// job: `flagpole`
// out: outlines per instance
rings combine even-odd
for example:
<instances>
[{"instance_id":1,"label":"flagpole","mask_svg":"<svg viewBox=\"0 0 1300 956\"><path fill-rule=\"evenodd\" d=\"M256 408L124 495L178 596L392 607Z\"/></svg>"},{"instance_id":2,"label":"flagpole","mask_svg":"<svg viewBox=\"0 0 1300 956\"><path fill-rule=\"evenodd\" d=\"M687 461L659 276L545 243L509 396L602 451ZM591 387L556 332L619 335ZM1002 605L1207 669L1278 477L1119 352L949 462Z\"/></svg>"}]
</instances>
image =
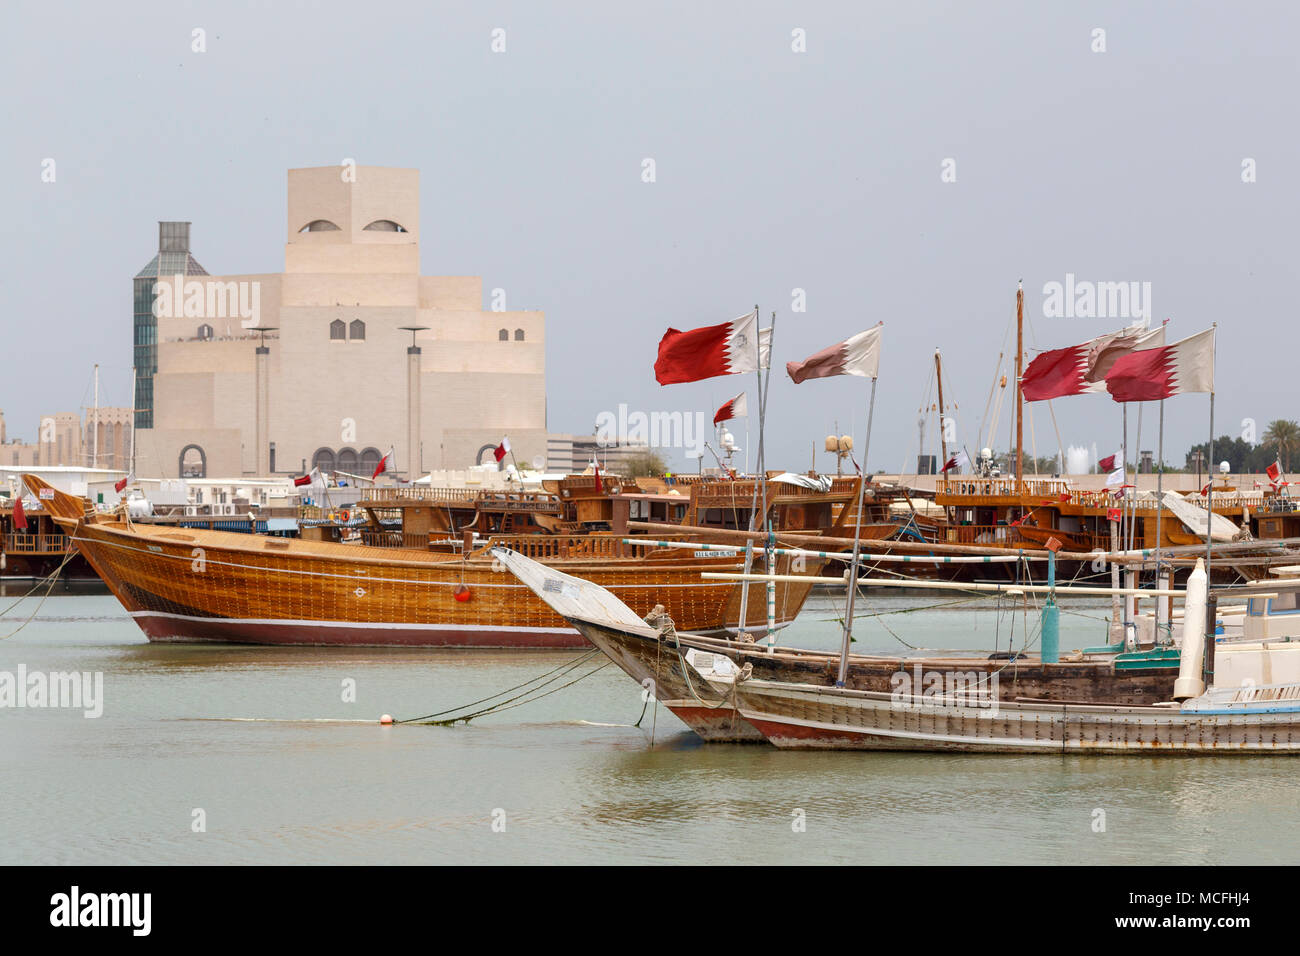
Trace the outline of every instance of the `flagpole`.
<instances>
[{"instance_id":1,"label":"flagpole","mask_svg":"<svg viewBox=\"0 0 1300 956\"><path fill-rule=\"evenodd\" d=\"M1127 467L1127 403L1121 403L1122 413L1122 449L1121 453L1123 477L1120 490L1120 508L1121 522L1111 523L1111 545L1113 550L1119 550L1124 540L1125 520L1127 509ZM1113 620L1120 630L1121 641L1126 637L1127 627L1126 603L1121 595L1112 595L1112 612ZM1118 589L1121 585L1119 564L1111 561L1111 576L1112 588ZM1112 632L1112 643L1116 643Z\"/></svg>"},{"instance_id":2,"label":"flagpole","mask_svg":"<svg viewBox=\"0 0 1300 956\"><path fill-rule=\"evenodd\" d=\"M766 542L765 567L769 574L775 574L774 562L775 558L774 549L775 545L774 532L768 512L766 489L766 470L764 457L762 472L763 512L767 535ZM768 581L766 586L767 631L768 653L774 652L775 629L775 581ZM770 367L764 379L760 405L760 415L765 418L765 413L771 372ZM758 364L761 370L762 362L761 332L756 305L756 336L758 340ZM777 313L773 310L770 329L773 337ZM770 366L771 341L769 339L769 364Z\"/></svg>"},{"instance_id":3,"label":"flagpole","mask_svg":"<svg viewBox=\"0 0 1300 956\"><path fill-rule=\"evenodd\" d=\"M1210 579L1212 552L1212 530L1213 472L1207 475L1209 482L1207 497L1207 515L1206 556L1205 563L1207 586ZM1213 671L1214 650L1216 635L1216 622L1213 614L1206 616L1206 644L1207 652L1206 659L1209 663L1209 671ZM1209 406L1209 430L1210 434L1207 452L1212 466L1213 461L1215 392L1211 391Z\"/></svg>"},{"instance_id":4,"label":"flagpole","mask_svg":"<svg viewBox=\"0 0 1300 956\"><path fill-rule=\"evenodd\" d=\"M873 376L870 397L867 428L863 451L863 459L859 484L853 553L848 574L846 607L840 660L836 684L837 687L843 687L846 681L852 633L855 598L858 588L858 572L860 561L860 540L862 521L862 510L865 497L865 486L868 479L867 464L876 392L877 378Z\"/></svg>"},{"instance_id":5,"label":"flagpole","mask_svg":"<svg viewBox=\"0 0 1300 956\"><path fill-rule=\"evenodd\" d=\"M1159 589L1162 573L1161 563L1162 549L1162 539L1161 534L1163 510L1163 434L1165 401L1161 398L1159 405L1158 442L1156 466L1157 482L1156 546L1155 551L1155 573L1154 586ZM1161 601L1157 598L1154 602L1154 618L1153 645L1160 645Z\"/></svg>"},{"instance_id":6,"label":"flagpole","mask_svg":"<svg viewBox=\"0 0 1300 956\"><path fill-rule=\"evenodd\" d=\"M763 500L766 501L765 488L765 475L763 465L765 411L763 392L763 377L761 363L761 333L758 328L759 307L756 303L754 310L757 363L756 371L759 403L759 442L756 454L756 468L762 476L761 480L764 490ZM746 632L748 609L749 581L742 584L741 590L737 636ZM759 495L759 485L755 484L751 499L751 514L749 524L749 531L761 530L757 527ZM744 574L750 574L752 570L753 556L753 548L752 541L747 541L745 547Z\"/></svg>"}]
</instances>

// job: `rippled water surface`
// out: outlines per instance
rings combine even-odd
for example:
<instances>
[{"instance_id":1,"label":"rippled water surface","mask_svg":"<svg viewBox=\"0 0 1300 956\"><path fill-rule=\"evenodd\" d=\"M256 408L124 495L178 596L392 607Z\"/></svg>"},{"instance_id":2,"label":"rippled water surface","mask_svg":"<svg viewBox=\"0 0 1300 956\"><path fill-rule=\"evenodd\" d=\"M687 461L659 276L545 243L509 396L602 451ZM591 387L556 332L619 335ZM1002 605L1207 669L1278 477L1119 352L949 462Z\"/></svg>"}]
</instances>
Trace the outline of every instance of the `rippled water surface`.
<instances>
[{"instance_id":1,"label":"rippled water surface","mask_svg":"<svg viewBox=\"0 0 1300 956\"><path fill-rule=\"evenodd\" d=\"M459 726L380 726L378 716L415 717L486 697L579 657L575 652L486 652L149 645L110 595L54 593L27 626L0 642L0 672L77 670L103 673L104 713L93 720L76 710L0 708L0 863L420 863L424 862L819 863L1280 863L1300 860L1295 776L1300 767L1293 759L843 754L781 752L765 746L702 745L667 711L650 707L643 718L639 687L611 665L544 699ZM859 627L857 648L876 651L989 648L1023 643L1027 621L987 605L952 607L934 592L869 600ZM782 641L818 647L838 646L835 600L817 596ZM1062 617L1064 648L1102 642L1105 608L1095 601ZM36 607L27 599L0 618L0 634L12 634ZM355 681L356 702L344 701L345 681ZM570 675L591 672L604 658L593 658ZM196 809L206 819L206 832L193 832Z\"/></svg>"}]
</instances>

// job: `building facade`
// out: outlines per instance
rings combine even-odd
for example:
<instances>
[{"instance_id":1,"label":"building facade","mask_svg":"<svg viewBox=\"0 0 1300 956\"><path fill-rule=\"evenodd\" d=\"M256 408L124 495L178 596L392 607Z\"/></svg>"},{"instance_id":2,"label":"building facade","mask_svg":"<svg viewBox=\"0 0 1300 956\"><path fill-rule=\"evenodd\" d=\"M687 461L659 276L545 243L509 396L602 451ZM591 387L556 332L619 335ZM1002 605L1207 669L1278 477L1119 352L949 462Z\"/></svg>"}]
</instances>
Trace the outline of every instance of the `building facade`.
<instances>
[{"instance_id":1,"label":"building facade","mask_svg":"<svg viewBox=\"0 0 1300 956\"><path fill-rule=\"evenodd\" d=\"M77 413L54 413L40 416L36 442L9 439L4 413L0 410L0 466L21 467L58 467L128 470L131 433L131 408L105 407L86 409L84 419Z\"/></svg>"},{"instance_id":2,"label":"building facade","mask_svg":"<svg viewBox=\"0 0 1300 956\"><path fill-rule=\"evenodd\" d=\"M481 278L419 275L420 216L417 170L336 166L290 170L284 272L255 275L209 276L190 254L188 223L161 224L159 256L137 276L135 289L136 437L137 472L142 478L296 474L313 467L369 477L380 458L392 448L391 470L407 478L491 460L491 450L507 435L521 463L546 454L544 313L484 310ZM148 311L143 310L141 282L147 282Z\"/></svg>"}]
</instances>

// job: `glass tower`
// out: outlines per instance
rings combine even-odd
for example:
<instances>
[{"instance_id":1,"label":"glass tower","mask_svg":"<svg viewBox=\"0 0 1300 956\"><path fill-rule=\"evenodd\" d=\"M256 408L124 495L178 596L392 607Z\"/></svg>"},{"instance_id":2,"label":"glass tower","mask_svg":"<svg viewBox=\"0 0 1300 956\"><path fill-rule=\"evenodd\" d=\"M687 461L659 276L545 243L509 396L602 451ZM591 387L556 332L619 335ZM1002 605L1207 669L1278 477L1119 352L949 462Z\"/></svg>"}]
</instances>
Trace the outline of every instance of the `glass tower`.
<instances>
[{"instance_id":1,"label":"glass tower","mask_svg":"<svg viewBox=\"0 0 1300 956\"><path fill-rule=\"evenodd\" d=\"M190 222L160 222L158 253L135 276L133 282L134 323L133 358L136 378L134 428L153 428L153 382L157 367L157 321L153 311L154 295L153 286L160 279L169 279L174 276L207 276L207 272L190 253Z\"/></svg>"}]
</instances>

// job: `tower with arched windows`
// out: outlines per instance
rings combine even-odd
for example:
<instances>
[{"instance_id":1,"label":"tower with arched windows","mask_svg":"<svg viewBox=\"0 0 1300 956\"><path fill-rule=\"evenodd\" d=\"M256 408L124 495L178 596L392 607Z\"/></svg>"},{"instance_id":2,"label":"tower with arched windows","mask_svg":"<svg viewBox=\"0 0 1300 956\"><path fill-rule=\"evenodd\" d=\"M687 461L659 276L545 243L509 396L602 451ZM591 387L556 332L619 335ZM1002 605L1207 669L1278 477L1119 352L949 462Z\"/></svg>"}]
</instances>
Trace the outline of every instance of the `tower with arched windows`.
<instances>
[{"instance_id":1,"label":"tower with arched windows","mask_svg":"<svg viewBox=\"0 0 1300 956\"><path fill-rule=\"evenodd\" d=\"M418 170L346 165L289 170L284 272L248 275L162 274L136 292L136 313L154 313L151 427L138 431L139 474L172 477L199 468L216 477L269 473L296 473L315 464L368 477L379 457L393 447L396 473L412 477L440 468L457 469L473 464L477 449L508 434L520 462L546 453L544 313L486 309L482 280L474 276L421 276ZM168 309L156 309L164 290Z\"/></svg>"}]
</instances>

